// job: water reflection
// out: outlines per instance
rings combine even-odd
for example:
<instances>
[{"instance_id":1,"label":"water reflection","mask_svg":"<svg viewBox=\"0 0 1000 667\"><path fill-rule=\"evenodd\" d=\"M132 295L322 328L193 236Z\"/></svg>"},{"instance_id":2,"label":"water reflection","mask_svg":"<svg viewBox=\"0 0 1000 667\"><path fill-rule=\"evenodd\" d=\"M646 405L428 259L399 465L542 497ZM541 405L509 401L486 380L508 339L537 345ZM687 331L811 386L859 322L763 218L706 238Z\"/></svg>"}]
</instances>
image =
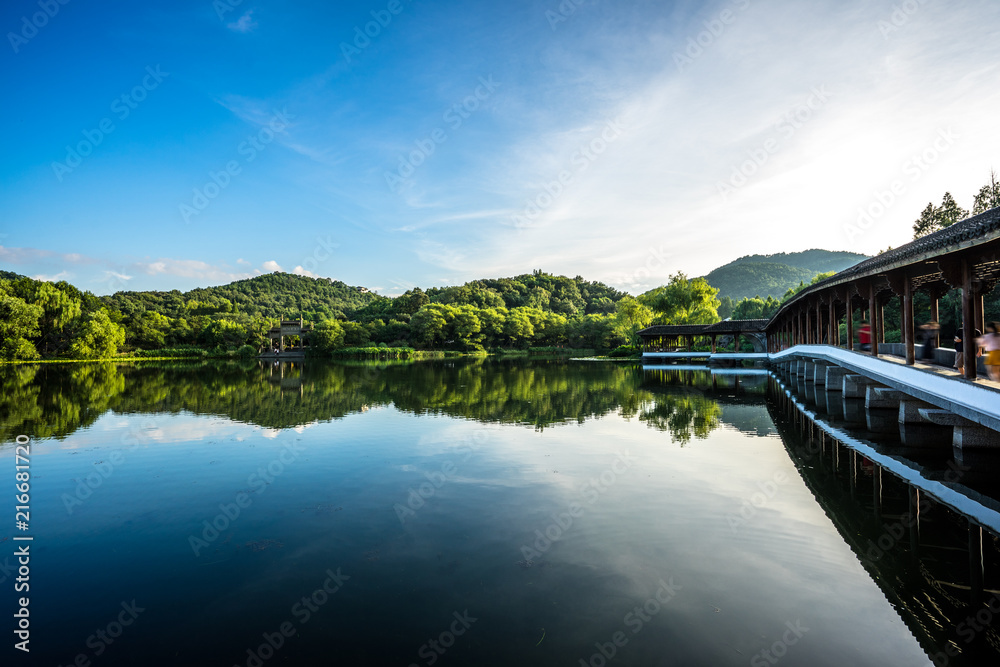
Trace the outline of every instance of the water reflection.
<instances>
[{"instance_id":1,"label":"water reflection","mask_svg":"<svg viewBox=\"0 0 1000 667\"><path fill-rule=\"evenodd\" d=\"M1000 658L1000 637L995 620L1000 619L1000 536L939 501L921 487L934 487L933 480L939 480L960 491L968 472L938 459L936 468L922 468L904 459L897 459L911 469L921 469L920 484L912 484L831 435L801 411L795 401L817 406L816 395L796 383L788 393L783 384L773 378L769 387L768 410L800 475L859 559L936 665L971 665L996 664ZM875 420L860 406L844 424L846 438L864 437L873 450L892 460L899 448L885 445L885 430L859 431L862 426ZM983 501L989 507L998 507L997 502L965 489L970 505ZM847 404L863 399L840 399ZM836 420L826 425L836 430Z\"/></svg>"},{"instance_id":2,"label":"water reflection","mask_svg":"<svg viewBox=\"0 0 1000 667\"><path fill-rule=\"evenodd\" d=\"M482 664L573 664L623 627L623 614L655 594L661 577L676 575L685 588L618 662L651 665L669 654L683 664L746 664L784 625L801 617L815 628L796 648L801 664L872 663L876 654L915 656L921 650L939 664L994 664L1000 656L993 606L1000 610L1000 544L996 535L821 430L769 374L581 362L471 359L415 364L182 363L21 366L0 370L0 437L7 442L19 433L66 440L71 447L41 459L36 508L47 520L50 571L38 595L52 610L64 599L100 600L100 615L137 596L151 598L150 613L129 637L162 646L164 627L224 665L288 618L289 597L316 589L332 566L351 574L350 584L284 651L283 658L322 656L329 637L368 637L337 654L360 665L386 656L411 662L422 641L454 610L483 609L474 651ZM237 521L227 522L202 556L192 555L189 539L249 486L248 475L278 460L289 442L303 448ZM111 459L111 421L142 430L149 445L131 450L70 515L62 496ZM94 625L90 606L72 606L45 621L52 630L75 629L55 659L67 662ZM467 454L454 444L474 437L488 423L489 442ZM777 470L794 479L773 496L761 496ZM614 468L618 447L628 448L640 463ZM735 530L726 516L748 508L745 523ZM826 396L813 390L804 402L831 407ZM524 544L543 554L525 568ZM543 539L555 524L559 537L547 547ZM567 524L573 502L586 509ZM863 410L855 428L868 425ZM212 431L212 447L199 438Z\"/></svg>"},{"instance_id":3,"label":"water reflection","mask_svg":"<svg viewBox=\"0 0 1000 667\"><path fill-rule=\"evenodd\" d=\"M386 405L411 414L436 414L485 422L526 424L538 429L615 414L638 419L653 428L670 433L680 443L704 437L727 420L721 403L736 404L761 395L761 377L718 376L708 371L645 371L638 365L556 361L506 361L490 359L463 359L439 363L343 363L308 361L304 363L220 362L19 366L0 368L0 442L10 442L18 433L31 433L38 437L63 438L110 411L121 414L189 412L200 415L214 415L271 429L291 428L334 419Z\"/></svg>"}]
</instances>

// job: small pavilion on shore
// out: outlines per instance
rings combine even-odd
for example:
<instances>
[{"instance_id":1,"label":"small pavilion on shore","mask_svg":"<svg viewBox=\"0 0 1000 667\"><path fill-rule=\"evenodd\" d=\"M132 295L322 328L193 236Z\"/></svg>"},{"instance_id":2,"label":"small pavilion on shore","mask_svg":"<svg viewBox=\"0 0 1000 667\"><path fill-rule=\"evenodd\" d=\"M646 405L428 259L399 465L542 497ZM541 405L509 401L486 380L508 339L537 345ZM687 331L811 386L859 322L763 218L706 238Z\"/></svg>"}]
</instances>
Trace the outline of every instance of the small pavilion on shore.
<instances>
[{"instance_id":1,"label":"small pavilion on shore","mask_svg":"<svg viewBox=\"0 0 1000 667\"><path fill-rule=\"evenodd\" d=\"M311 342L313 331L313 324L307 324L300 316L300 320L281 320L265 334L268 340L263 350L264 355L273 355L275 349L280 354L286 353L294 355L302 355ZM290 347L286 352L286 338L298 337L298 345Z\"/></svg>"}]
</instances>

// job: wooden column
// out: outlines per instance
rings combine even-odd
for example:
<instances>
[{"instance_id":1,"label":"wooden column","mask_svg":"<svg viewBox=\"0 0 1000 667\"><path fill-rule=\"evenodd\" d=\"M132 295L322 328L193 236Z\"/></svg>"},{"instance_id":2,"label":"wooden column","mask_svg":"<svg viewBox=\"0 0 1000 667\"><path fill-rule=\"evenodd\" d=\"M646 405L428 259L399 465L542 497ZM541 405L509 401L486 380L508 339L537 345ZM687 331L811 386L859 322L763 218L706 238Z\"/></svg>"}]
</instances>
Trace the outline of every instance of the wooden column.
<instances>
[{"instance_id":1,"label":"wooden column","mask_svg":"<svg viewBox=\"0 0 1000 667\"><path fill-rule=\"evenodd\" d=\"M975 327L985 334L984 303L984 298L982 294L975 291L974 285L973 287L973 300L975 311ZM971 276L972 273L972 268L970 265L969 270Z\"/></svg>"},{"instance_id":2,"label":"wooden column","mask_svg":"<svg viewBox=\"0 0 1000 667\"><path fill-rule=\"evenodd\" d=\"M877 334L878 324L876 315L878 311L877 300L877 293L874 281L870 284L869 293L870 327L871 351L871 356L878 357L878 341Z\"/></svg>"},{"instance_id":3,"label":"wooden column","mask_svg":"<svg viewBox=\"0 0 1000 667\"><path fill-rule=\"evenodd\" d=\"M963 330L963 346L965 375L966 379L973 380L977 379L977 368L976 343L974 335L976 313L975 302L977 300L973 290L973 277L971 268L966 260L962 260L961 264L962 280Z\"/></svg>"},{"instance_id":4,"label":"wooden column","mask_svg":"<svg viewBox=\"0 0 1000 667\"><path fill-rule=\"evenodd\" d=\"M836 308L835 301L831 294L829 308L828 333L828 344L834 346L838 344L836 337L837 333L839 333L839 328L836 316Z\"/></svg>"},{"instance_id":5,"label":"wooden column","mask_svg":"<svg viewBox=\"0 0 1000 667\"><path fill-rule=\"evenodd\" d=\"M877 330L879 343L885 343L884 312L884 304L878 304L878 326Z\"/></svg>"},{"instance_id":6,"label":"wooden column","mask_svg":"<svg viewBox=\"0 0 1000 667\"><path fill-rule=\"evenodd\" d=\"M853 312L852 296L850 292L850 288L848 288L847 297L846 327L847 347L849 351L854 351Z\"/></svg>"},{"instance_id":7,"label":"wooden column","mask_svg":"<svg viewBox=\"0 0 1000 667\"><path fill-rule=\"evenodd\" d=\"M914 323L912 282L908 276L904 276L903 281L903 290L901 314L902 314L903 339L905 346L905 351L906 365L915 365L914 336Z\"/></svg>"},{"instance_id":8,"label":"wooden column","mask_svg":"<svg viewBox=\"0 0 1000 667\"><path fill-rule=\"evenodd\" d=\"M716 336L717 335L713 334L710 336L711 340L711 350L712 354L716 354Z\"/></svg>"},{"instance_id":9,"label":"wooden column","mask_svg":"<svg viewBox=\"0 0 1000 667\"><path fill-rule=\"evenodd\" d=\"M939 297L935 294L931 294L930 305L930 318L932 322L940 324L939 317ZM940 347L940 329L934 334L935 338L935 347Z\"/></svg>"}]
</instances>

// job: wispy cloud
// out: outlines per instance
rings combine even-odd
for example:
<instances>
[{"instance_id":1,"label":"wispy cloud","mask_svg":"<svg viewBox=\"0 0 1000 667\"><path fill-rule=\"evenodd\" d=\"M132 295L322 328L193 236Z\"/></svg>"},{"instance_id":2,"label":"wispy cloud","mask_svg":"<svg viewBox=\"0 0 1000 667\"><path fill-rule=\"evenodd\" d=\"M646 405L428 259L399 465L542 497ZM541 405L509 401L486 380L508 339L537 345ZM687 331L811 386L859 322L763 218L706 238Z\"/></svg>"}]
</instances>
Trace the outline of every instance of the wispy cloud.
<instances>
[{"instance_id":1,"label":"wispy cloud","mask_svg":"<svg viewBox=\"0 0 1000 667\"><path fill-rule=\"evenodd\" d=\"M253 31L257 27L258 23L252 19L253 10L252 9L243 14L237 21L226 24L228 28L233 31L243 33L248 33Z\"/></svg>"},{"instance_id":2,"label":"wispy cloud","mask_svg":"<svg viewBox=\"0 0 1000 667\"><path fill-rule=\"evenodd\" d=\"M215 282L220 281L225 282L247 278L260 272L251 273L234 271L227 265L214 265L204 261L197 260L166 258L160 258L155 260L136 262L129 266L134 270L152 276L165 275L211 281Z\"/></svg>"},{"instance_id":3,"label":"wispy cloud","mask_svg":"<svg viewBox=\"0 0 1000 667\"><path fill-rule=\"evenodd\" d=\"M58 282L63 280L67 280L73 276L69 271L63 271L53 275L38 274L32 277L36 280L48 282Z\"/></svg>"},{"instance_id":4,"label":"wispy cloud","mask_svg":"<svg viewBox=\"0 0 1000 667\"><path fill-rule=\"evenodd\" d=\"M102 261L76 253L59 253L47 250L28 247L8 247L0 246L0 261L15 264L28 264L40 262L55 262L78 265L96 264Z\"/></svg>"}]
</instances>

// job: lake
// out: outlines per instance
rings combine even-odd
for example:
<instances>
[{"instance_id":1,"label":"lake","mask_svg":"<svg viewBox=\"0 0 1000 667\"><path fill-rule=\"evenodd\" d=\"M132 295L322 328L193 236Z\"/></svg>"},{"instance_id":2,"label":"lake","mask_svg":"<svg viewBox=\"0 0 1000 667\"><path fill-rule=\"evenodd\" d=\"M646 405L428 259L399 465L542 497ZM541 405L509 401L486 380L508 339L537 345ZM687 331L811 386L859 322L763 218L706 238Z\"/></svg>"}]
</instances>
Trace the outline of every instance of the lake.
<instances>
[{"instance_id":1,"label":"lake","mask_svg":"<svg viewBox=\"0 0 1000 667\"><path fill-rule=\"evenodd\" d=\"M30 437L30 529L0 531L3 587L15 585L17 536L31 535L30 594L30 662L8 646L4 652L25 664L80 665L593 665L974 665L1000 658L991 610L1000 611L996 535L980 529L975 543L967 517L916 492L877 462L820 431L794 384L767 372L672 368L648 370L631 363L490 358L394 363L151 362L140 364L57 364L0 367L0 459L13 478L17 436ZM841 417L839 424L888 457L896 443L873 437ZM922 463L929 476L948 470L944 460ZM980 579L970 564L976 554L984 562ZM906 511L920 504L917 528ZM989 491L967 481L969 494Z\"/></svg>"}]
</instances>

